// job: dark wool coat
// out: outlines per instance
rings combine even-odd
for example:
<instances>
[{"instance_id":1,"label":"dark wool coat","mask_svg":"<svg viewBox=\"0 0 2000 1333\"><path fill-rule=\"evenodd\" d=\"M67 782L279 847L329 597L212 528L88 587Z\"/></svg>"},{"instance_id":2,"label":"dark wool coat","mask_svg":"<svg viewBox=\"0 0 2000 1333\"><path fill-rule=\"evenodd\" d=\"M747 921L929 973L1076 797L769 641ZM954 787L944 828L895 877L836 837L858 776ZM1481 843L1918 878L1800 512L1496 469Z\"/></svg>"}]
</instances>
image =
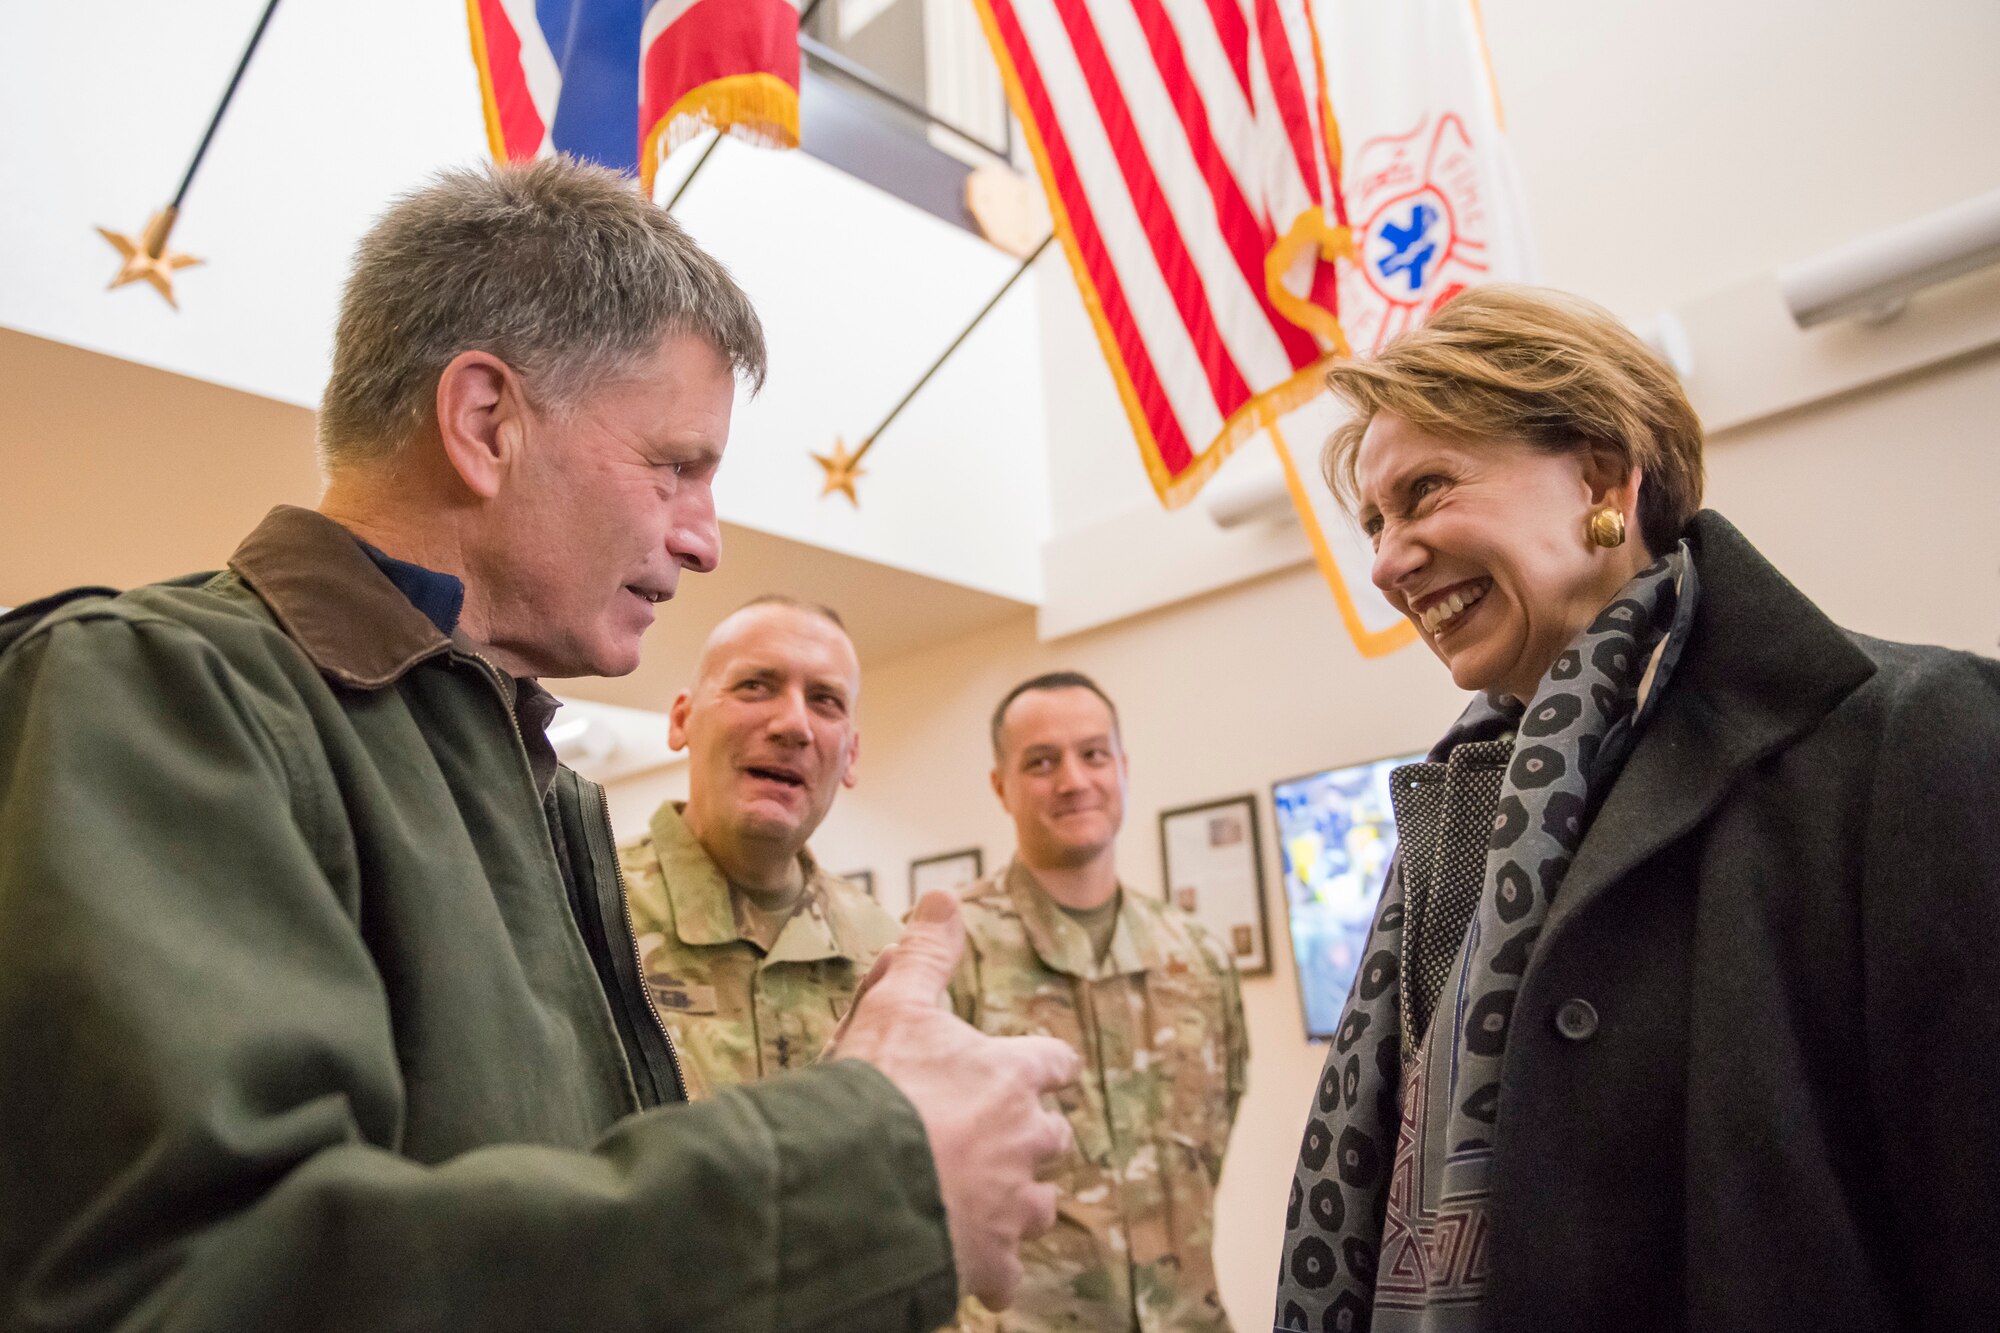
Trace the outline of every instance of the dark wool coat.
<instances>
[{"instance_id":1,"label":"dark wool coat","mask_svg":"<svg viewBox=\"0 0 2000 1333\"><path fill-rule=\"evenodd\" d=\"M1687 653L1569 870L1516 999L1496 1127L1488 1326L1519 1331L2000 1329L2000 663L1958 652L1884 642L1838 629L1719 515L1704 511L1689 529L1701 594Z\"/></svg>"}]
</instances>

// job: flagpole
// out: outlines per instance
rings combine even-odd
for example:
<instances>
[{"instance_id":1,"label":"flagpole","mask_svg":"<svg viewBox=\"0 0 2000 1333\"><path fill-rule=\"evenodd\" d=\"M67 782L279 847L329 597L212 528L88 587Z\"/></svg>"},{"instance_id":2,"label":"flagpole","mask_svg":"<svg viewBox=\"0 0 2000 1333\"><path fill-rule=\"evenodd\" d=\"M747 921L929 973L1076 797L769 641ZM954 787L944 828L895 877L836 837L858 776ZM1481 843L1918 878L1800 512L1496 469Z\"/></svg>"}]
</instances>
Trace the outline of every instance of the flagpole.
<instances>
[{"instance_id":1,"label":"flagpole","mask_svg":"<svg viewBox=\"0 0 2000 1333\"><path fill-rule=\"evenodd\" d=\"M996 306L1012 287L1043 253L1055 236L1051 231L1017 267L1004 283L901 398L874 430L869 433L853 457L857 464L881 435Z\"/></svg>"},{"instance_id":2,"label":"flagpole","mask_svg":"<svg viewBox=\"0 0 2000 1333\"><path fill-rule=\"evenodd\" d=\"M213 114L169 208L179 209L209 148L220 122L236 94L238 87L276 9L279 0L268 0L257 25Z\"/></svg>"},{"instance_id":3,"label":"flagpole","mask_svg":"<svg viewBox=\"0 0 2000 1333\"><path fill-rule=\"evenodd\" d=\"M172 275L176 270L203 262L195 257L170 251L168 245L182 205L218 129L276 9L279 0L268 1L170 203L152 216L137 236L98 227L97 232L121 254L122 266L109 285L110 290L139 280L148 283L176 310Z\"/></svg>"},{"instance_id":4,"label":"flagpole","mask_svg":"<svg viewBox=\"0 0 2000 1333\"><path fill-rule=\"evenodd\" d=\"M859 503L855 485L862 472L860 463L882 434L991 312L1012 287L1043 253L1054 238L1052 231L1022 261L981 309L930 365L854 452L848 453L843 440L836 438L831 453L810 455L826 473L821 498L838 492L844 494L857 508Z\"/></svg>"}]
</instances>

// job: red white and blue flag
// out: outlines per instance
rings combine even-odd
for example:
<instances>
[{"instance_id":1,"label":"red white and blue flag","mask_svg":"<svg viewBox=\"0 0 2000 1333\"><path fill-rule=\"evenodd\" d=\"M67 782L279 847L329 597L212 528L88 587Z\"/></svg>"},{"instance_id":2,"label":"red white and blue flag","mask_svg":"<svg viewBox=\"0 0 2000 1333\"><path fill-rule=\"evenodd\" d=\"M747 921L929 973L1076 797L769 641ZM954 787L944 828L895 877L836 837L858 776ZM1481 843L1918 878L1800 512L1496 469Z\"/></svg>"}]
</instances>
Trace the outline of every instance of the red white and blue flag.
<instances>
[{"instance_id":1,"label":"red white and blue flag","mask_svg":"<svg viewBox=\"0 0 2000 1333\"><path fill-rule=\"evenodd\" d=\"M767 146L795 147L798 141L799 17L796 0L466 0L472 45L479 74L491 151L498 160L519 161L559 151L635 174L649 195L657 168L672 149L707 128Z\"/></svg>"}]
</instances>

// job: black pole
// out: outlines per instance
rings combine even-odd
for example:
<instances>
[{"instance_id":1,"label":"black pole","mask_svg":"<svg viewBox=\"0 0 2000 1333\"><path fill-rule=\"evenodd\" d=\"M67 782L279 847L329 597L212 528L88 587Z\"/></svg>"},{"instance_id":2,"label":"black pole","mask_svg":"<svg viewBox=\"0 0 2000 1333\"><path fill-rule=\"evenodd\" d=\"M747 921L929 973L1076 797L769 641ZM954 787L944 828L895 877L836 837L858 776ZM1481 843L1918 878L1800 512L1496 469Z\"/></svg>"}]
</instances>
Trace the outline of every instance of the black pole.
<instances>
[{"instance_id":1,"label":"black pole","mask_svg":"<svg viewBox=\"0 0 2000 1333\"><path fill-rule=\"evenodd\" d=\"M671 212L682 196L718 148L725 135L718 131L706 147L694 166L683 179L664 207L666 212Z\"/></svg>"},{"instance_id":2,"label":"black pole","mask_svg":"<svg viewBox=\"0 0 2000 1333\"><path fill-rule=\"evenodd\" d=\"M873 431L868 434L854 456L855 463L869 450L880 436L993 309L1019 279L1040 256L1055 237L1050 232L1020 264L984 306L951 342Z\"/></svg>"},{"instance_id":3,"label":"black pole","mask_svg":"<svg viewBox=\"0 0 2000 1333\"><path fill-rule=\"evenodd\" d=\"M169 207L178 211L207 151L223 116L237 91L240 82L277 7L278 0L269 0L247 45Z\"/></svg>"},{"instance_id":4,"label":"black pole","mask_svg":"<svg viewBox=\"0 0 2000 1333\"><path fill-rule=\"evenodd\" d=\"M694 166L682 180L664 207L666 211L670 212L705 166L720 144L724 135L719 131L708 145ZM800 14L798 25L802 45L804 29L825 0L811 0Z\"/></svg>"}]
</instances>

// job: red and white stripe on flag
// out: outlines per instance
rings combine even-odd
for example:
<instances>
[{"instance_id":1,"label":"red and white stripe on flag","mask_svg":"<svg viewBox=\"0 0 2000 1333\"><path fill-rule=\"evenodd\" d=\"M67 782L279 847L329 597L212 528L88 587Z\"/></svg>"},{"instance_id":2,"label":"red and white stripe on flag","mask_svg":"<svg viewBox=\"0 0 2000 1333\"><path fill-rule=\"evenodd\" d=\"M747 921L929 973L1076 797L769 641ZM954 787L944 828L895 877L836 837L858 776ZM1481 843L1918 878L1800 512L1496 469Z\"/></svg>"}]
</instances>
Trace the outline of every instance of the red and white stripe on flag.
<instances>
[{"instance_id":1,"label":"red and white stripe on flag","mask_svg":"<svg viewBox=\"0 0 2000 1333\"><path fill-rule=\"evenodd\" d=\"M497 161L525 161L553 151L551 132L562 84L561 70L536 15L534 0L468 0L467 9L475 63L479 72L491 151Z\"/></svg>"},{"instance_id":2,"label":"red and white stripe on flag","mask_svg":"<svg viewBox=\"0 0 2000 1333\"><path fill-rule=\"evenodd\" d=\"M1237 443L1260 430L1270 413L1287 411L1320 391L1320 363L1347 350L1339 321L1337 259L1349 250L1337 143L1318 44L1306 0L975 0L1050 200L1053 216L1159 497L1170 508L1189 501Z\"/></svg>"},{"instance_id":3,"label":"red and white stripe on flag","mask_svg":"<svg viewBox=\"0 0 2000 1333\"><path fill-rule=\"evenodd\" d=\"M652 0L645 14L641 38L640 124L643 132L638 165L643 189L649 194L656 169L673 149L705 129L715 129L766 147L793 148L798 145L799 13L796 0Z\"/></svg>"}]
</instances>

